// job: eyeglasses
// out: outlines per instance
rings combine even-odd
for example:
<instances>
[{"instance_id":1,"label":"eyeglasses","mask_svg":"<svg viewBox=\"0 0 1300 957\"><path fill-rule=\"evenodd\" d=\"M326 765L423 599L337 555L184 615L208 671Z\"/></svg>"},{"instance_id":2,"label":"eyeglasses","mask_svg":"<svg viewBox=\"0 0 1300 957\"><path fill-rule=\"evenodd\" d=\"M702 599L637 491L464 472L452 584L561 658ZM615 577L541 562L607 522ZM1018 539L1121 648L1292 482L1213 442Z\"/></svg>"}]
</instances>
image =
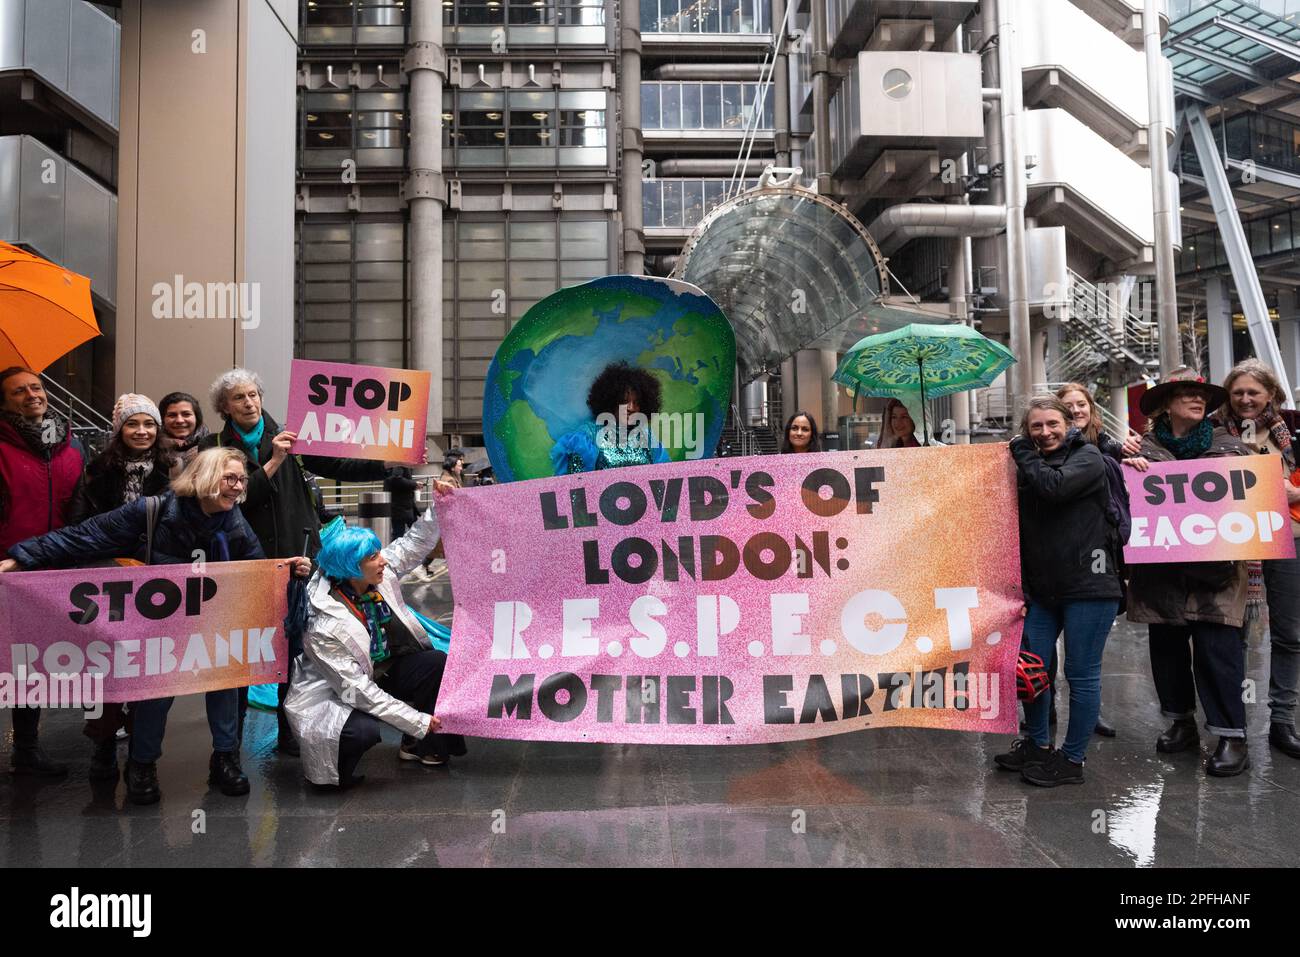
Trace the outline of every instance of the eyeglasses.
<instances>
[{"instance_id":1,"label":"eyeglasses","mask_svg":"<svg viewBox=\"0 0 1300 957\"><path fill-rule=\"evenodd\" d=\"M227 474L222 476L222 481L225 486L232 489L237 489L248 485L249 479L246 475L241 475Z\"/></svg>"}]
</instances>

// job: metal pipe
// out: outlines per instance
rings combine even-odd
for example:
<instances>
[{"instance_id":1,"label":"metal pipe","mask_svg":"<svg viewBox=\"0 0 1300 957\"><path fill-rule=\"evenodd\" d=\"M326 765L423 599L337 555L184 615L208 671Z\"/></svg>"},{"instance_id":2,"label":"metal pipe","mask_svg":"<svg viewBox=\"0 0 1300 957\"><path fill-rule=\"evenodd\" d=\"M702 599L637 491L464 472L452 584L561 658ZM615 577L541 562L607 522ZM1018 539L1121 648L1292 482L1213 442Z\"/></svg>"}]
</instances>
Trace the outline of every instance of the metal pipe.
<instances>
[{"instance_id":1,"label":"metal pipe","mask_svg":"<svg viewBox=\"0 0 1300 957\"><path fill-rule=\"evenodd\" d=\"M811 74L813 87L813 133L812 137L816 161L815 184L817 192L824 195L831 191L831 152L829 121L829 72L827 4L818 0L811 3L812 13L811 23L812 39Z\"/></svg>"},{"instance_id":2,"label":"metal pipe","mask_svg":"<svg viewBox=\"0 0 1300 957\"><path fill-rule=\"evenodd\" d=\"M786 24L786 0L772 0L771 18L777 29L774 86L775 140L776 166L790 167L790 112L789 73L786 47L788 32Z\"/></svg>"},{"instance_id":3,"label":"metal pipe","mask_svg":"<svg viewBox=\"0 0 1300 957\"><path fill-rule=\"evenodd\" d=\"M410 138L408 179L405 194L409 206L411 351L413 367L431 371L427 432L430 437L443 432L443 326L442 303L443 265L442 231L445 196L442 174L442 95L446 66L442 42L442 8L435 0L413 0L411 7L410 42L406 58L409 89Z\"/></svg>"},{"instance_id":4,"label":"metal pipe","mask_svg":"<svg viewBox=\"0 0 1300 957\"><path fill-rule=\"evenodd\" d=\"M735 171L736 163L733 159L675 158L662 161L656 165L659 176L729 176ZM768 165L773 165L771 160L763 159L753 159L742 165L742 176L758 176Z\"/></svg>"},{"instance_id":5,"label":"metal pipe","mask_svg":"<svg viewBox=\"0 0 1300 957\"><path fill-rule=\"evenodd\" d=\"M644 157L642 135L641 96L641 55L640 0L624 0L621 28L621 85L623 124L622 133L622 170L623 272L630 275L643 275L645 270L642 169Z\"/></svg>"},{"instance_id":6,"label":"metal pipe","mask_svg":"<svg viewBox=\"0 0 1300 957\"><path fill-rule=\"evenodd\" d=\"M714 80L721 79L757 81L763 68L761 64L693 63L674 63L659 66L650 72L653 80ZM640 36L638 19L636 35ZM636 52L639 59L640 50Z\"/></svg>"},{"instance_id":7,"label":"metal pipe","mask_svg":"<svg viewBox=\"0 0 1300 957\"><path fill-rule=\"evenodd\" d=\"M1164 76L1157 0L1144 0L1142 13L1149 110L1148 138L1153 199L1156 286L1160 365L1162 376L1181 365L1181 350L1179 344L1177 297L1173 248L1173 218L1171 200L1171 177L1167 158L1162 81Z\"/></svg>"},{"instance_id":8,"label":"metal pipe","mask_svg":"<svg viewBox=\"0 0 1300 957\"><path fill-rule=\"evenodd\" d=\"M910 239L921 237L940 237L951 238L967 236L985 238L999 235L1007 225L1007 207L986 205L934 204L901 204L886 209L872 222L867 231L887 255Z\"/></svg>"},{"instance_id":9,"label":"metal pipe","mask_svg":"<svg viewBox=\"0 0 1300 957\"><path fill-rule=\"evenodd\" d=\"M1021 114L1023 110L1023 84L1019 60L1019 40L1017 30L1019 0L998 0L998 64L1000 83L1003 94L1000 100L1003 136L1004 187L1006 195L1006 266L1009 309L1010 349L1019 361L1009 369L1009 375L1013 420L1018 419L1032 389L1034 359L1028 298L1025 209L1027 202L1027 188L1023 146L1021 140Z\"/></svg>"}]
</instances>

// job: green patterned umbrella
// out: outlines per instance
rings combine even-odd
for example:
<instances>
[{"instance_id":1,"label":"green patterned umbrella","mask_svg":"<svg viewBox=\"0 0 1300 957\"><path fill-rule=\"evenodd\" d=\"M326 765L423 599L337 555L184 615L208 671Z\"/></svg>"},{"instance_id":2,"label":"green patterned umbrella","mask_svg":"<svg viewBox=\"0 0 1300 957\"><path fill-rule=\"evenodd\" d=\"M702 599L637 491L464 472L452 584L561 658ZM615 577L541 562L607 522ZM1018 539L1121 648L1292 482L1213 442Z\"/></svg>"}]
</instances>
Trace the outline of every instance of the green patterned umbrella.
<instances>
[{"instance_id":1,"label":"green patterned umbrella","mask_svg":"<svg viewBox=\"0 0 1300 957\"><path fill-rule=\"evenodd\" d=\"M835 382L850 388L858 395L904 398L920 391L924 437L929 439L924 404L926 400L990 385L995 378L1017 360L1007 348L963 324L911 324L901 328L862 339L846 353L833 378Z\"/></svg>"}]
</instances>

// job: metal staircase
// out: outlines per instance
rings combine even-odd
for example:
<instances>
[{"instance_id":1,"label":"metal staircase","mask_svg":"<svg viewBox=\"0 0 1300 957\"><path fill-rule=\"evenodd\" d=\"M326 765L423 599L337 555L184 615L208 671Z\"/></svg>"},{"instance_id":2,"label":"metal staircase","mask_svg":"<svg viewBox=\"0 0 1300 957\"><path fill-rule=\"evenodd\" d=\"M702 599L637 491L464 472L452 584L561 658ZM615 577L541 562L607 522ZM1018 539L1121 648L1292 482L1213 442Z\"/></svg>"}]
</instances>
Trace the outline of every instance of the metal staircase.
<instances>
[{"instance_id":1,"label":"metal staircase","mask_svg":"<svg viewBox=\"0 0 1300 957\"><path fill-rule=\"evenodd\" d=\"M78 437L89 452L93 454L103 450L112 434L112 421L49 376L41 375L50 411L68 424L70 432Z\"/></svg>"},{"instance_id":2,"label":"metal staircase","mask_svg":"<svg viewBox=\"0 0 1300 957\"><path fill-rule=\"evenodd\" d=\"M1133 382L1158 370L1159 358L1156 325L1121 306L1118 314L1111 295L1071 271L1069 297L1061 311L1061 339L1059 353L1046 369L1048 382L1035 384L1036 390L1053 391L1068 382L1079 382L1090 387L1098 399L1098 408L1107 431L1118 438L1128 433L1128 425L1119 421L1109 410L1106 400L1109 390L1111 363L1123 363L1123 381Z\"/></svg>"}]
</instances>

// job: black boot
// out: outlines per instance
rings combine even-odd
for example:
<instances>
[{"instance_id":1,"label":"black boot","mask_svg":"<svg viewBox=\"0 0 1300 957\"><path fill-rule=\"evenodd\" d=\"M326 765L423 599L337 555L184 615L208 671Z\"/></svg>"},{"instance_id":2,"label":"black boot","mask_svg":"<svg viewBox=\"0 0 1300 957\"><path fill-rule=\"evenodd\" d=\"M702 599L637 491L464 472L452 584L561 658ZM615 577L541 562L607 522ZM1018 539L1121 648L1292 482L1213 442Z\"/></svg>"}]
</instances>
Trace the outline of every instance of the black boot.
<instances>
[{"instance_id":1,"label":"black boot","mask_svg":"<svg viewBox=\"0 0 1300 957\"><path fill-rule=\"evenodd\" d=\"M287 720L282 705L277 711L278 723L277 750L282 753L297 758L300 754L300 747Z\"/></svg>"},{"instance_id":2,"label":"black boot","mask_svg":"<svg viewBox=\"0 0 1300 957\"><path fill-rule=\"evenodd\" d=\"M1211 776L1226 777L1238 775L1250 767L1250 762L1246 739L1242 738L1221 737L1217 749L1206 765L1206 773Z\"/></svg>"},{"instance_id":3,"label":"black boot","mask_svg":"<svg viewBox=\"0 0 1300 957\"><path fill-rule=\"evenodd\" d=\"M89 767L89 779L96 781L116 781L120 773L117 755L116 740L114 736L107 740L96 743Z\"/></svg>"},{"instance_id":4,"label":"black boot","mask_svg":"<svg viewBox=\"0 0 1300 957\"><path fill-rule=\"evenodd\" d=\"M1156 748L1161 753L1177 753L1195 747L1199 744L1199 733L1194 719L1178 719L1157 739Z\"/></svg>"},{"instance_id":5,"label":"black boot","mask_svg":"<svg viewBox=\"0 0 1300 957\"><path fill-rule=\"evenodd\" d=\"M46 777L59 777L67 774L68 769L66 765L53 761L36 745L29 746L15 746L10 758L10 772L16 775L32 775Z\"/></svg>"},{"instance_id":6,"label":"black boot","mask_svg":"<svg viewBox=\"0 0 1300 957\"><path fill-rule=\"evenodd\" d=\"M1297 735L1295 727L1289 723L1272 723L1270 726L1269 741L1272 746L1290 757L1300 759L1300 735Z\"/></svg>"},{"instance_id":7,"label":"black boot","mask_svg":"<svg viewBox=\"0 0 1300 957\"><path fill-rule=\"evenodd\" d=\"M1108 722L1103 717L1099 715L1094 728L1094 733L1100 736L1111 738L1116 737L1116 729Z\"/></svg>"},{"instance_id":8,"label":"black boot","mask_svg":"<svg viewBox=\"0 0 1300 957\"><path fill-rule=\"evenodd\" d=\"M128 759L125 774L128 798L136 805L146 805L156 803L160 800L161 794L157 777L156 762L138 762Z\"/></svg>"},{"instance_id":9,"label":"black boot","mask_svg":"<svg viewBox=\"0 0 1300 957\"><path fill-rule=\"evenodd\" d=\"M222 752L214 751L210 761L209 784L217 786L226 796L238 796L248 794L250 790L249 780L243 773L235 752Z\"/></svg>"}]
</instances>

